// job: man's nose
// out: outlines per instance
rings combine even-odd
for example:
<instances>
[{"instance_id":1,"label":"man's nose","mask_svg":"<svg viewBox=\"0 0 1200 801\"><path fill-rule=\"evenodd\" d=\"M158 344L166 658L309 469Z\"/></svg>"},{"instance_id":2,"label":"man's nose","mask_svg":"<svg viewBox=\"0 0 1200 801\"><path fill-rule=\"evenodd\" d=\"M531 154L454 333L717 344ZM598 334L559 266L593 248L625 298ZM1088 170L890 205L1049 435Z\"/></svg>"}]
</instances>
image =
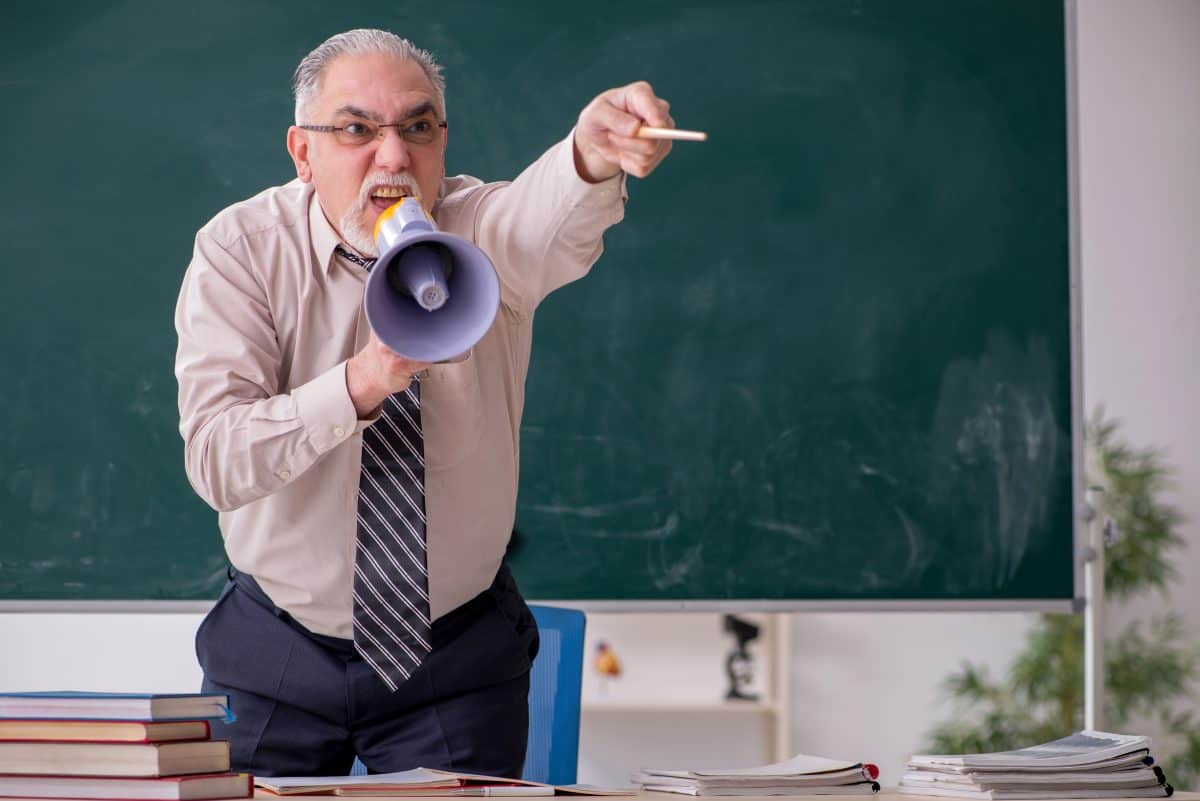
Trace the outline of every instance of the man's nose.
<instances>
[{"instance_id":1,"label":"man's nose","mask_svg":"<svg viewBox=\"0 0 1200 801\"><path fill-rule=\"evenodd\" d=\"M406 169L410 162L407 143L394 127L386 127L381 129L381 138L376 148L375 162L377 167L385 170L394 171Z\"/></svg>"}]
</instances>

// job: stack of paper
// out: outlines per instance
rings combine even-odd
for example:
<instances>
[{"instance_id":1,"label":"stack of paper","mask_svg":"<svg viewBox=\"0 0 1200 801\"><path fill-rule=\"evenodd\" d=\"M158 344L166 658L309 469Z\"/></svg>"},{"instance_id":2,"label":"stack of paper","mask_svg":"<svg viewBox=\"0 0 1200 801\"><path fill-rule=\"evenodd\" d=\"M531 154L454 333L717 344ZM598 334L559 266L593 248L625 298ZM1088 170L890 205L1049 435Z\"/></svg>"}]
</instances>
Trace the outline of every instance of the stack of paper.
<instances>
[{"instance_id":1,"label":"stack of paper","mask_svg":"<svg viewBox=\"0 0 1200 801\"><path fill-rule=\"evenodd\" d=\"M718 770L678 770L644 769L633 777L633 781L646 790L669 792L698 796L836 795L864 795L879 792L878 769L874 764L836 760L802 754L784 762L749 768Z\"/></svg>"},{"instance_id":2,"label":"stack of paper","mask_svg":"<svg viewBox=\"0 0 1200 801\"><path fill-rule=\"evenodd\" d=\"M1028 799L1170 797L1174 792L1150 754L1150 738L1085 730L1058 740L1013 751L962 755L915 755L909 762L898 787L901 794L964 798L997 801Z\"/></svg>"},{"instance_id":3,"label":"stack of paper","mask_svg":"<svg viewBox=\"0 0 1200 801\"><path fill-rule=\"evenodd\" d=\"M552 785L531 781L433 769L417 768L406 771L355 776L255 777L256 786L274 795L327 795L362 798L375 796L398 797L408 796L465 797L483 797L576 795L609 796L634 794L630 789L608 789L582 785Z\"/></svg>"}]
</instances>

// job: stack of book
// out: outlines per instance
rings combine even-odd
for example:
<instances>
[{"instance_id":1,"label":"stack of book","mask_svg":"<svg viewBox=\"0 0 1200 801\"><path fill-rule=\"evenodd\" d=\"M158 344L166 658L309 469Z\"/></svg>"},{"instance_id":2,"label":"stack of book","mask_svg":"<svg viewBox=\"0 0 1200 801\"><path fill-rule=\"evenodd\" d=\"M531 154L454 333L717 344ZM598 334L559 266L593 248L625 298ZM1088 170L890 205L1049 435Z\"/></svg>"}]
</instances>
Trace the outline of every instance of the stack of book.
<instances>
[{"instance_id":1,"label":"stack of book","mask_svg":"<svg viewBox=\"0 0 1200 801\"><path fill-rule=\"evenodd\" d=\"M212 739L209 720L227 717L229 700L223 695L180 694L176 695L58 692L0 694L0 797L98 799L165 799L169 801L189 801L251 797L254 779L248 773L231 773L229 742Z\"/></svg>"},{"instance_id":2,"label":"stack of book","mask_svg":"<svg viewBox=\"0 0 1200 801\"><path fill-rule=\"evenodd\" d=\"M837 795L869 795L879 791L877 766L870 763L845 761L801 754L783 762L755 767L734 769L682 770L644 769L633 776L633 781L645 790L668 792L699 796Z\"/></svg>"},{"instance_id":3,"label":"stack of book","mask_svg":"<svg viewBox=\"0 0 1200 801\"><path fill-rule=\"evenodd\" d=\"M997 801L1028 799L1170 797L1174 791L1150 753L1150 738L1086 730L1061 739L1013 751L959 755L916 755L910 760L898 786L900 793L912 795L964 798Z\"/></svg>"}]
</instances>

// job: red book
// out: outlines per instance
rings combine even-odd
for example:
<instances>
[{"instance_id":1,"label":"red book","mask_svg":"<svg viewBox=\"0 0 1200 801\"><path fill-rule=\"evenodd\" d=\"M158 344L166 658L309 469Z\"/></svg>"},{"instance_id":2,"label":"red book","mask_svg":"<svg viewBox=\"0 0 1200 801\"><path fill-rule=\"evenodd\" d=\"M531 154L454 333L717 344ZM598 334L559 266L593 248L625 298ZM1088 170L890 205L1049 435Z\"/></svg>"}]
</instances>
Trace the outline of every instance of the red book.
<instances>
[{"instance_id":1,"label":"red book","mask_svg":"<svg viewBox=\"0 0 1200 801\"><path fill-rule=\"evenodd\" d=\"M98 799L170 801L199 801L203 799L226 799L251 797L253 793L253 777L247 773L226 773L191 775L161 778L99 777L80 777L41 775L0 775L0 796L12 796L28 798Z\"/></svg>"}]
</instances>

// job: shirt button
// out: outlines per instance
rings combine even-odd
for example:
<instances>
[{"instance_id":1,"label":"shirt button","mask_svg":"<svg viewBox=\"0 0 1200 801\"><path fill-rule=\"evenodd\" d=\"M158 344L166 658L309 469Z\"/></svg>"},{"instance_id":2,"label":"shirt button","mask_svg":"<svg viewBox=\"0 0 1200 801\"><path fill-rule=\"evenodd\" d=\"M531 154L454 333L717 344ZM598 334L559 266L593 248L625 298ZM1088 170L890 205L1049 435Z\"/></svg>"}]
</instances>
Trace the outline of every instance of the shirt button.
<instances>
[{"instance_id":1,"label":"shirt button","mask_svg":"<svg viewBox=\"0 0 1200 801\"><path fill-rule=\"evenodd\" d=\"M340 438L345 435L345 429L340 426L336 426L333 430L336 437Z\"/></svg>"},{"instance_id":2,"label":"shirt button","mask_svg":"<svg viewBox=\"0 0 1200 801\"><path fill-rule=\"evenodd\" d=\"M277 472L278 477L284 480L287 480L291 478L291 471L284 469L286 470L281 470Z\"/></svg>"}]
</instances>

